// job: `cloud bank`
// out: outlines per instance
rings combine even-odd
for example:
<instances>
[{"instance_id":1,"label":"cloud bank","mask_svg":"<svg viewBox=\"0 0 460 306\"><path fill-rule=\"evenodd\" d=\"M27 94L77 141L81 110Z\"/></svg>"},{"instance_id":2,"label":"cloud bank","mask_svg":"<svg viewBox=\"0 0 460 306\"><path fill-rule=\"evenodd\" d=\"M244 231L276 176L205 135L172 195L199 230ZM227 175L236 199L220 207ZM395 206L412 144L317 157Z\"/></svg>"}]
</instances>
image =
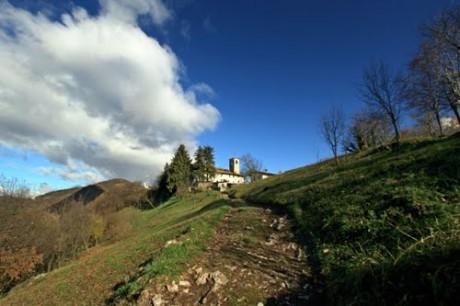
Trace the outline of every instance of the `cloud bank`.
<instances>
[{"instance_id":1,"label":"cloud bank","mask_svg":"<svg viewBox=\"0 0 460 306\"><path fill-rule=\"evenodd\" d=\"M33 150L44 155L51 161L63 165L58 169L40 169L41 173L57 174L70 180L81 177L90 180L112 177L124 177L130 179L142 179L159 173L179 143L194 144L197 135L216 126L220 116L218 110L208 103L197 99L203 91L212 93L212 89L201 83L186 89L180 84L181 66L172 50L145 34L135 22L138 15L149 15L154 23L160 26L170 18L171 14L160 0L100 0L102 10L98 16L88 16L86 10L76 7L71 14L63 14L59 20L51 20L43 14L34 15L0 0L0 89L0 144L18 149Z\"/></svg>"}]
</instances>

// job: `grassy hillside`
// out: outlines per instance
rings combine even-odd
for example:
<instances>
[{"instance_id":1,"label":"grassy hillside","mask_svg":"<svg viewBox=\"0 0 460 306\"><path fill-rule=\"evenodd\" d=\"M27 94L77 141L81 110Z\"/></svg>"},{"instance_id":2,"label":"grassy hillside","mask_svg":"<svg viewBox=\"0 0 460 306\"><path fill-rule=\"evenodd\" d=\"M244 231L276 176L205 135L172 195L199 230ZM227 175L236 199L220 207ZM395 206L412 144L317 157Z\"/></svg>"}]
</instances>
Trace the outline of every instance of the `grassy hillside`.
<instances>
[{"instance_id":1,"label":"grassy hillside","mask_svg":"<svg viewBox=\"0 0 460 306\"><path fill-rule=\"evenodd\" d=\"M446 305L459 304L460 285L460 134L446 139L434 141L414 141L405 143L399 148L384 148L343 158L341 166L337 168L329 161L291 171L275 177L239 188L236 195L255 202L286 206L296 219L302 236L326 286L326 295L332 304L363 305L409 305L430 304Z\"/></svg>"},{"instance_id":2,"label":"grassy hillside","mask_svg":"<svg viewBox=\"0 0 460 306\"><path fill-rule=\"evenodd\" d=\"M225 201L219 199L219 195L215 193L204 193L199 195L193 195L180 199L173 199L158 208L146 211L142 211L129 207L118 212L119 217L130 221L130 227L124 230L124 237L118 242L113 244L96 246L83 253L78 260L73 260L66 265L49 273L31 279L15 287L4 297L0 299L0 305L101 305L116 294L135 295L142 289L143 284L142 278L134 280L129 279L142 265L149 277L158 276L173 277L179 273L190 259L204 251L206 241L212 237L214 227L224 215L228 208ZM185 242L165 249L165 243L173 238ZM115 288L118 283L129 280L128 285Z\"/></svg>"}]
</instances>

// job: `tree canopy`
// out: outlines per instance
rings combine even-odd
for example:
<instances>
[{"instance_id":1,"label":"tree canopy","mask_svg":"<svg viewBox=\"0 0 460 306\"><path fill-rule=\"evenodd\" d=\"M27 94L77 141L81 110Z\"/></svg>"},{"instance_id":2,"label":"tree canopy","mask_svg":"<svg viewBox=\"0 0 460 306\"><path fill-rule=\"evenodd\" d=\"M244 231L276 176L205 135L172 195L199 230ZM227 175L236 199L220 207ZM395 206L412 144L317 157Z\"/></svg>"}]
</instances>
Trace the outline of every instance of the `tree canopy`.
<instances>
[{"instance_id":1,"label":"tree canopy","mask_svg":"<svg viewBox=\"0 0 460 306\"><path fill-rule=\"evenodd\" d=\"M172 193L183 193L187 191L190 186L192 182L192 162L185 146L186 145L181 144L178 148L167 170L167 189Z\"/></svg>"}]
</instances>

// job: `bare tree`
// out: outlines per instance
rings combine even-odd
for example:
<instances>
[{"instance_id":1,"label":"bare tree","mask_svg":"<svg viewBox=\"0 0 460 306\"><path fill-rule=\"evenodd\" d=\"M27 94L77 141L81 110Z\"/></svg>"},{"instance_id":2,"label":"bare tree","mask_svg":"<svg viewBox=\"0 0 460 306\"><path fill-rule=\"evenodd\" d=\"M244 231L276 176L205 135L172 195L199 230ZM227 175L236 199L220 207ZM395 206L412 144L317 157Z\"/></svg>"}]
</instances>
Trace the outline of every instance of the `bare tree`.
<instances>
[{"instance_id":1,"label":"bare tree","mask_svg":"<svg viewBox=\"0 0 460 306\"><path fill-rule=\"evenodd\" d=\"M355 152L382 145L389 141L391 137L391 125L386 117L379 112L376 112L369 109L364 109L355 114L352 119L350 125L347 130L344 139L343 147L345 152Z\"/></svg>"},{"instance_id":2,"label":"bare tree","mask_svg":"<svg viewBox=\"0 0 460 306\"><path fill-rule=\"evenodd\" d=\"M77 255L80 251L85 250L90 247L91 237L91 218L89 209L80 202L71 202L71 204L66 211L64 211L60 219L61 243L62 252L66 258L72 257Z\"/></svg>"},{"instance_id":3,"label":"bare tree","mask_svg":"<svg viewBox=\"0 0 460 306\"><path fill-rule=\"evenodd\" d=\"M387 66L381 62L380 63L370 65L364 70L363 77L363 84L361 91L361 95L364 101L368 106L385 115L391 123L394 131L396 143L400 143L400 121L405 89L404 88L404 81L401 76L392 74Z\"/></svg>"},{"instance_id":4,"label":"bare tree","mask_svg":"<svg viewBox=\"0 0 460 306\"><path fill-rule=\"evenodd\" d=\"M254 157L250 154L249 153L240 157L240 159L242 167L241 171L242 175L248 178L252 181L255 181L258 172L259 172L263 170L263 166L262 162Z\"/></svg>"},{"instance_id":5,"label":"bare tree","mask_svg":"<svg viewBox=\"0 0 460 306\"><path fill-rule=\"evenodd\" d=\"M20 182L18 179L14 178L8 178L0 174L0 197L11 198L28 198L30 195L30 191L24 182Z\"/></svg>"},{"instance_id":6,"label":"bare tree","mask_svg":"<svg viewBox=\"0 0 460 306\"><path fill-rule=\"evenodd\" d=\"M408 133L412 132L416 135L421 135L425 136L428 135L433 137L437 136L441 136L438 124L436 122L436 118L434 118L434 115L430 112L426 112L422 113L419 113L414 117L416 126L412 129L408 129L407 131ZM442 129L444 134L444 132L445 128L443 127Z\"/></svg>"},{"instance_id":7,"label":"bare tree","mask_svg":"<svg viewBox=\"0 0 460 306\"><path fill-rule=\"evenodd\" d=\"M342 142L344 136L345 128L345 117L343 112L340 108L336 107L332 107L326 114L322 116L320 124L321 132L322 136L329 146L334 156L334 159L337 165L338 163L338 153L339 147Z\"/></svg>"},{"instance_id":8,"label":"bare tree","mask_svg":"<svg viewBox=\"0 0 460 306\"><path fill-rule=\"evenodd\" d=\"M455 6L445 11L432 23L424 28L424 32L426 40L424 44L430 45L436 56L433 58L438 68L439 76L442 78L445 100L457 118L458 123L460 123L460 38L460 6Z\"/></svg>"},{"instance_id":9,"label":"bare tree","mask_svg":"<svg viewBox=\"0 0 460 306\"><path fill-rule=\"evenodd\" d=\"M419 53L411 63L407 89L405 94L408 107L414 111L414 115L419 122L424 122L424 125L431 124L429 121L435 120L440 136L444 134L441 118L445 97L443 89L444 85L442 81L440 68L437 62L437 52L432 45L427 44L423 44L420 49Z\"/></svg>"}]
</instances>

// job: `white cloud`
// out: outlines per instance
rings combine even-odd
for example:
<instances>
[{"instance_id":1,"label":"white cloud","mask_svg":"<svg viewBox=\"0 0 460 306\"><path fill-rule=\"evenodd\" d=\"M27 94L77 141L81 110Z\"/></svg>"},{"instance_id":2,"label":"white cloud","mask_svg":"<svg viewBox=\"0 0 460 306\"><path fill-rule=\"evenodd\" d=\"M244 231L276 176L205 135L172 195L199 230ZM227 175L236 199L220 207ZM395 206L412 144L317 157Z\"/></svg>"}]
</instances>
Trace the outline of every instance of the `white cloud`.
<instances>
[{"instance_id":1,"label":"white cloud","mask_svg":"<svg viewBox=\"0 0 460 306\"><path fill-rule=\"evenodd\" d=\"M192 85L189 90L189 92L191 92L196 95L202 95L205 97L210 98L214 98L216 94L215 93L214 91L208 84L204 83L198 83L193 85Z\"/></svg>"},{"instance_id":2,"label":"white cloud","mask_svg":"<svg viewBox=\"0 0 460 306\"><path fill-rule=\"evenodd\" d=\"M48 184L44 182L43 182L38 185L37 185L32 188L31 189L29 193L31 197L31 198L35 198L41 195L54 191L54 188Z\"/></svg>"},{"instance_id":3,"label":"white cloud","mask_svg":"<svg viewBox=\"0 0 460 306\"><path fill-rule=\"evenodd\" d=\"M159 25L163 24L166 21L171 18L172 14L164 5L161 0L100 0L101 6L105 15L130 23L135 24L138 16L148 14L151 18L153 22Z\"/></svg>"},{"instance_id":4,"label":"white cloud","mask_svg":"<svg viewBox=\"0 0 460 306\"><path fill-rule=\"evenodd\" d=\"M211 105L198 100L199 92L206 84L185 89L180 85L181 65L171 49L145 34L129 16L148 13L157 24L164 22L171 15L159 0L101 0L103 12L98 17L90 17L82 8L76 8L71 15L63 15L60 21L53 21L42 15L35 15L12 6L6 2L0 2L0 89L0 144L23 149L32 149L46 156L53 162L62 164L69 173L98 173L87 176L88 180L119 176L131 179L144 179L149 175L157 175L178 144L183 143L193 146L197 135L216 126L220 116L218 111ZM87 170L79 171L76 166Z\"/></svg>"},{"instance_id":5,"label":"white cloud","mask_svg":"<svg viewBox=\"0 0 460 306\"><path fill-rule=\"evenodd\" d=\"M88 166L82 162L76 161L72 159L69 159L66 165L62 167L39 167L38 172L45 175L53 175L58 176L65 180L69 181L78 182L82 181L91 182L97 182L102 180L106 177L96 168Z\"/></svg>"}]
</instances>

